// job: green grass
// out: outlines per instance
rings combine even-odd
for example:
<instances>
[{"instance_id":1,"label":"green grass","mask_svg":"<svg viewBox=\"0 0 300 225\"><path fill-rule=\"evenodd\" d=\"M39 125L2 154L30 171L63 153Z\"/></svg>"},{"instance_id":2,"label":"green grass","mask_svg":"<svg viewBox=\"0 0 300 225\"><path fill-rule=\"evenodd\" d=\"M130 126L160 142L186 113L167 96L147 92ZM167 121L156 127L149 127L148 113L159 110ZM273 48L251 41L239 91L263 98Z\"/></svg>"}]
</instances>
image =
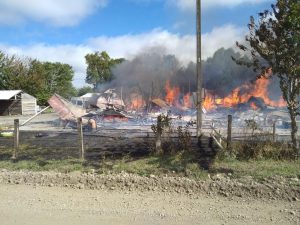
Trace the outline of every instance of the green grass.
<instances>
[{"instance_id":1,"label":"green grass","mask_svg":"<svg viewBox=\"0 0 300 225\"><path fill-rule=\"evenodd\" d=\"M239 178L245 176L251 176L255 179L259 180L275 176L292 177L300 177L300 160L296 161L275 161L277 160L240 161L235 159L217 160L213 165L209 171L204 170L196 163L189 159L184 158L183 161L180 161L182 156L178 155L172 156L158 157L154 156L138 159L125 158L120 160L108 161L102 165L102 172L108 171L117 173L123 171L146 176L152 174L158 175L165 174L170 174L174 176L184 176L198 180L204 180L208 178L208 174L214 174L218 173L231 174L235 178Z\"/></svg>"},{"instance_id":2,"label":"green grass","mask_svg":"<svg viewBox=\"0 0 300 225\"><path fill-rule=\"evenodd\" d=\"M195 161L195 157L194 153L186 152L180 152L174 155L162 156L150 156L135 158L127 156L117 159L111 159L87 160L83 162L78 159L78 153L73 151L61 151L53 149L33 149L22 145L18 153L18 160L11 160L12 150L8 149L4 150L0 148L0 168L3 168L11 170L21 170L44 171L70 172L73 171L87 171L94 169L99 173L119 173L123 171L136 174L143 176L148 176L152 174L156 175L169 174L173 176L186 176L197 179L203 179L208 177L208 173L199 167L199 166Z\"/></svg>"},{"instance_id":3,"label":"green grass","mask_svg":"<svg viewBox=\"0 0 300 225\"><path fill-rule=\"evenodd\" d=\"M216 161L211 171L218 172L224 172L231 173L234 177L251 176L257 179L262 179L274 176L274 175L286 177L300 177L300 160L294 161L289 161L281 160L283 161L275 160L259 160L241 161L234 159L225 159Z\"/></svg>"},{"instance_id":4,"label":"green grass","mask_svg":"<svg viewBox=\"0 0 300 225\"><path fill-rule=\"evenodd\" d=\"M109 160L102 163L99 170L104 173L108 171L116 173L123 171L130 173L138 174L143 176L156 175L161 175L166 174L174 176L186 176L191 178L200 179L206 179L208 176L208 172L199 167L197 163L193 162L193 157L187 153L182 152L175 155L165 156L152 156L136 159L129 157L125 157L121 159L117 160Z\"/></svg>"},{"instance_id":5,"label":"green grass","mask_svg":"<svg viewBox=\"0 0 300 225\"><path fill-rule=\"evenodd\" d=\"M61 150L56 149L34 148L30 148L25 145L21 145L17 154L17 160L11 160L12 153L12 149L0 149L0 168L12 170L21 170L44 171L69 172L76 171L82 171L89 170L91 167L80 160L75 156L79 155L77 151L72 150L60 149Z\"/></svg>"},{"instance_id":6,"label":"green grass","mask_svg":"<svg viewBox=\"0 0 300 225\"><path fill-rule=\"evenodd\" d=\"M11 170L21 170L42 171L48 171L63 172L65 173L75 171L85 171L89 169L89 167L84 166L84 164L79 160L37 160L39 161L33 160L23 160L17 161L7 160L3 160L5 161L0 161L0 168L3 168Z\"/></svg>"}]
</instances>

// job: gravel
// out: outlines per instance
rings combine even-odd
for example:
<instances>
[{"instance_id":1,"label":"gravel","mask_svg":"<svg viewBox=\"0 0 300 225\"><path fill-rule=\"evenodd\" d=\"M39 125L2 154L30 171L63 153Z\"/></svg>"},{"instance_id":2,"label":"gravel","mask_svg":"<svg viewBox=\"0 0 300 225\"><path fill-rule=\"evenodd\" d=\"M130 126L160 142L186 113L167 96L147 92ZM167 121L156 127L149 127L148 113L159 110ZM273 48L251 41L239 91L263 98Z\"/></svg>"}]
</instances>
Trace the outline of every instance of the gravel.
<instances>
[{"instance_id":1,"label":"gravel","mask_svg":"<svg viewBox=\"0 0 300 225\"><path fill-rule=\"evenodd\" d=\"M210 177L205 181L201 180L198 181L184 177L160 176L151 175L148 177L122 172L118 174L96 174L93 169L90 173L73 172L69 173L43 172L19 171L10 171L3 168L0 172L0 183L5 184L23 184L35 186L62 187L66 187L76 189L105 190L140 191L149 191L160 192L179 193L189 195L193 195L204 194L210 196L222 196L228 198L234 197L247 198L253 198L273 200L283 200L293 202L299 202L300 196L300 181L294 178L288 178L277 176L269 179L265 179L259 182L250 176L243 177L238 179L222 174L217 174Z\"/></svg>"}]
</instances>

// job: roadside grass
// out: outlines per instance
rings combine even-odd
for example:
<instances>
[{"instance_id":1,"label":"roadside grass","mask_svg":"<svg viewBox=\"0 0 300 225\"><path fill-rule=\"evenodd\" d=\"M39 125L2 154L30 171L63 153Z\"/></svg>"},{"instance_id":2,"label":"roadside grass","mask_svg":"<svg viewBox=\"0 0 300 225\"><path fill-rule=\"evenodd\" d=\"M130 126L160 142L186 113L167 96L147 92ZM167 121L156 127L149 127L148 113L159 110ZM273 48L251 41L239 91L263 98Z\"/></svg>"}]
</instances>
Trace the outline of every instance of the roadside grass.
<instances>
[{"instance_id":1,"label":"roadside grass","mask_svg":"<svg viewBox=\"0 0 300 225\"><path fill-rule=\"evenodd\" d=\"M293 161L283 160L271 160L273 159L265 160L267 159L256 160L242 161L234 159L224 159L222 160L217 160L214 164L212 170L213 173L216 173L224 171L228 173L231 173L233 177L251 176L256 179L260 180L275 176L292 177L296 177L300 178L300 160Z\"/></svg>"},{"instance_id":2,"label":"roadside grass","mask_svg":"<svg viewBox=\"0 0 300 225\"><path fill-rule=\"evenodd\" d=\"M296 177L300 178L300 160L295 161L267 159L253 160L239 160L230 158L216 159L210 170L205 170L200 167L197 161L197 156L196 152L182 151L172 155L158 156L150 155L142 157L135 157L127 155L120 157L100 159L89 159L82 161L78 159L78 152L73 150L43 149L33 149L26 146L21 146L17 160L11 160L11 155L12 149L0 149L0 168L11 170L51 171L66 173L76 171L87 172L93 170L100 174L125 172L137 174L143 176L149 176L152 174L158 176L183 176L197 180L203 180L207 179L209 174L213 175L219 173L228 174L230 173L232 177L237 178L245 176L251 176L255 179L260 180L275 176L292 177Z\"/></svg>"},{"instance_id":3,"label":"roadside grass","mask_svg":"<svg viewBox=\"0 0 300 225\"><path fill-rule=\"evenodd\" d=\"M195 161L195 159L192 153L184 152L180 152L174 155L158 156L150 156L138 158L134 158L129 156L126 156L120 159L114 160L108 160L100 164L99 172L104 173L109 172L118 173L123 171L125 172L137 174L144 176L148 176L152 174L157 176L161 175L180 176L184 176L195 179L204 179L208 178L208 171L203 170Z\"/></svg>"},{"instance_id":4,"label":"roadside grass","mask_svg":"<svg viewBox=\"0 0 300 225\"><path fill-rule=\"evenodd\" d=\"M85 171L89 168L84 167L84 165L78 160L22 160L18 161L6 160L4 161L0 161L0 168L11 170L20 170L41 171L48 171L63 172L65 173L75 171Z\"/></svg>"},{"instance_id":5,"label":"roadside grass","mask_svg":"<svg viewBox=\"0 0 300 225\"><path fill-rule=\"evenodd\" d=\"M17 159L11 159L13 149L8 148L4 149L0 149L0 168L4 169L13 170L20 170L43 171L67 172L78 171L85 171L90 169L90 166L86 166L83 162L74 156L78 155L77 151L74 155L74 150L58 149L32 148L31 148L26 145L21 145L17 154Z\"/></svg>"}]
</instances>

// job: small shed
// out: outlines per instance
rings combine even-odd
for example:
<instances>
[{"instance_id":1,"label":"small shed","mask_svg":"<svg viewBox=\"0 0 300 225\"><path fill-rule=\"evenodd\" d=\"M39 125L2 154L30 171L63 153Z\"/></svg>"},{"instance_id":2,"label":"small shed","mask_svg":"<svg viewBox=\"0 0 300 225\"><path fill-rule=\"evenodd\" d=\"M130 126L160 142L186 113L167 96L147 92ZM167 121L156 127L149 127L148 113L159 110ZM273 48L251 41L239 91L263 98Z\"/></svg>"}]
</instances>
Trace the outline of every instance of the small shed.
<instances>
[{"instance_id":1,"label":"small shed","mask_svg":"<svg viewBox=\"0 0 300 225\"><path fill-rule=\"evenodd\" d=\"M37 102L36 98L26 93L21 90L0 90L0 116L11 115L29 115L36 114L37 112Z\"/></svg>"}]
</instances>

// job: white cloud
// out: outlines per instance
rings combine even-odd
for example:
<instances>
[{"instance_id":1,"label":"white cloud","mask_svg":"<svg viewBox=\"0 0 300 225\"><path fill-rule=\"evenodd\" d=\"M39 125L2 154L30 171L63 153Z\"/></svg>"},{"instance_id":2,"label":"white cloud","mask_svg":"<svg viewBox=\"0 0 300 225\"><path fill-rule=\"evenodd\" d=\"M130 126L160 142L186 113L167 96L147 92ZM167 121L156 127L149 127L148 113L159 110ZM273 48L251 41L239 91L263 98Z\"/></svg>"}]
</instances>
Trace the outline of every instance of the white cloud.
<instances>
[{"instance_id":1,"label":"white cloud","mask_svg":"<svg viewBox=\"0 0 300 225\"><path fill-rule=\"evenodd\" d=\"M33 20L39 22L44 22L56 26L70 26L74 25L78 23L84 18L90 14L96 9L100 7L104 7L107 3L107 0L42 0L0 0L0 24L14 24L22 22L26 22L28 20Z\"/></svg>"},{"instance_id":2,"label":"white cloud","mask_svg":"<svg viewBox=\"0 0 300 225\"><path fill-rule=\"evenodd\" d=\"M236 41L242 41L247 31L243 28L236 27L232 25L225 25L225 26L214 28L211 32L203 34L202 37L202 49L204 58L206 58L212 56L215 51L222 47L227 48L229 48L235 46Z\"/></svg>"},{"instance_id":3,"label":"white cloud","mask_svg":"<svg viewBox=\"0 0 300 225\"><path fill-rule=\"evenodd\" d=\"M107 51L111 57L116 58L123 57L128 59L132 58L137 54L147 49L155 47L161 47L162 51L170 54L174 54L183 64L185 64L196 59L196 38L192 35L182 35L171 33L165 30L156 29L147 33L137 34L132 34L113 37L99 36L101 37L92 38L80 45L56 45L36 44L28 46L14 46L0 45L0 49L9 54L15 54L21 56L26 56L43 61L60 62L67 63L73 66L75 72L74 85L77 86L83 86L84 84L86 65L84 56L88 53L96 51ZM243 30L232 25L227 25L222 27L216 28L210 32L202 35L202 59L212 56L215 51L222 47L227 48L234 46L236 40L242 40Z\"/></svg>"},{"instance_id":4,"label":"white cloud","mask_svg":"<svg viewBox=\"0 0 300 225\"><path fill-rule=\"evenodd\" d=\"M219 7L232 7L237 6L243 4L257 4L265 2L272 2L272 0L202 0L201 3L202 8ZM174 5L180 9L184 11L188 11L193 10L196 8L196 1L194 0L167 0L168 4L170 4Z\"/></svg>"}]
</instances>

